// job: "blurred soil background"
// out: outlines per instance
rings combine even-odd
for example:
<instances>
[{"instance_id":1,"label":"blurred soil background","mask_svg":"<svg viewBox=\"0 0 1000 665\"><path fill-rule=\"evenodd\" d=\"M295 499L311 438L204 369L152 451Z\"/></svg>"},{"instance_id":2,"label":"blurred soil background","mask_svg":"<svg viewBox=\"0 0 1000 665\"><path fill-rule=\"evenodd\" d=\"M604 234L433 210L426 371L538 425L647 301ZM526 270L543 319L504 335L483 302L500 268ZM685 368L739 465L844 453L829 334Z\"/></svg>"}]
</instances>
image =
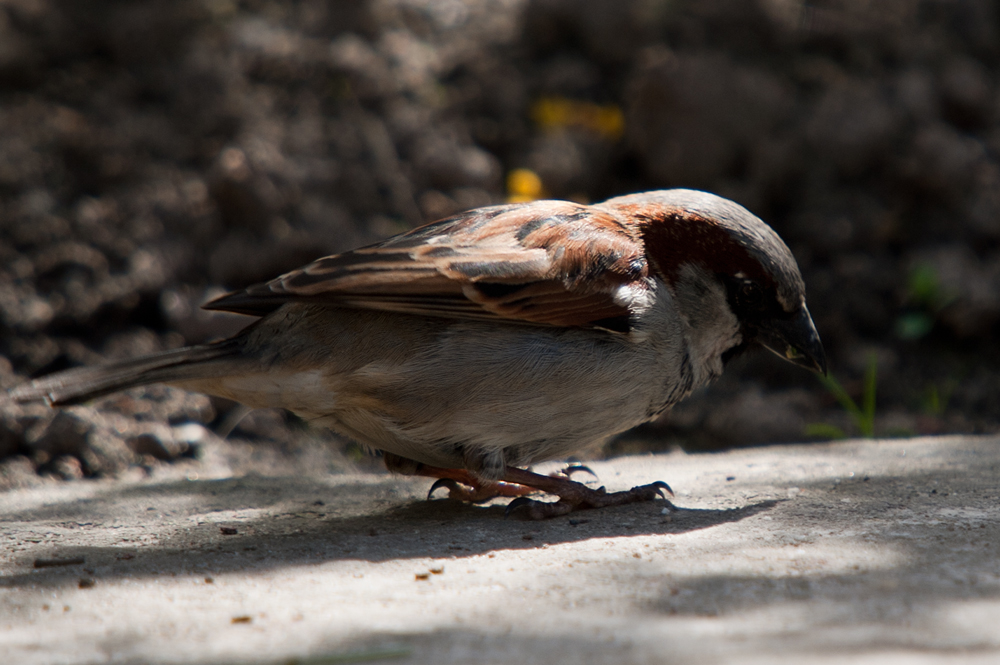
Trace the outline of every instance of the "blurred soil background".
<instances>
[{"instance_id":1,"label":"blurred soil background","mask_svg":"<svg viewBox=\"0 0 1000 665\"><path fill-rule=\"evenodd\" d=\"M152 0L0 0L0 389L53 370L219 338L238 330L248 319L198 310L208 298L473 206L543 197L596 201L627 192L670 187L704 188L740 202L771 224L790 245L804 273L812 310L835 377L865 413L852 415L815 377L763 353L737 361L718 384L684 403L660 421L608 444L605 454L682 447L697 450L865 433L884 436L1000 430L1000 8L990 0ZM334 470L355 464L360 451L279 412L244 413L232 404L159 386L64 411L0 405L0 487L129 474Z\"/></svg>"}]
</instances>

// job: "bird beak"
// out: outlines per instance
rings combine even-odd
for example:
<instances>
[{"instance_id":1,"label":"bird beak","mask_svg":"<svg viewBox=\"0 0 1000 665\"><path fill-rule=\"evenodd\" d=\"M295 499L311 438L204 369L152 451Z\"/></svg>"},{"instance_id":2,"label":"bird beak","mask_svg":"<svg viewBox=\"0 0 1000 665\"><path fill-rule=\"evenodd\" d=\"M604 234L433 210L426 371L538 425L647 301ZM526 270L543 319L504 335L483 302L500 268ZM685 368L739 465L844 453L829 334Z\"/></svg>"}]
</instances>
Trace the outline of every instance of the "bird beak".
<instances>
[{"instance_id":1,"label":"bird beak","mask_svg":"<svg viewBox=\"0 0 1000 665\"><path fill-rule=\"evenodd\" d=\"M756 340L766 348L789 362L826 375L827 365L823 346L807 308L804 304L791 319L773 319L760 325L757 331Z\"/></svg>"}]
</instances>

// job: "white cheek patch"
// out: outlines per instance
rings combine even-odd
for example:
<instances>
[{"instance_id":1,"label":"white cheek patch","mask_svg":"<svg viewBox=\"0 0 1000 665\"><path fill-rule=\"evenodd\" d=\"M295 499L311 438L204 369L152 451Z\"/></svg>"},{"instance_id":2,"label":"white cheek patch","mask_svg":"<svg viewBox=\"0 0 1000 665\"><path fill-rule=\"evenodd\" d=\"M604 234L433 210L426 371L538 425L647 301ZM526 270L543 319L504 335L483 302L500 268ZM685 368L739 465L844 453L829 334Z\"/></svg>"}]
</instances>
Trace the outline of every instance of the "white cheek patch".
<instances>
[{"instance_id":1,"label":"white cheek patch","mask_svg":"<svg viewBox=\"0 0 1000 665\"><path fill-rule=\"evenodd\" d=\"M655 301L655 293L653 288L648 284L641 282L639 283L631 283L620 286L614 292L612 297L615 304L626 308L633 314L641 314L649 310L653 305Z\"/></svg>"}]
</instances>

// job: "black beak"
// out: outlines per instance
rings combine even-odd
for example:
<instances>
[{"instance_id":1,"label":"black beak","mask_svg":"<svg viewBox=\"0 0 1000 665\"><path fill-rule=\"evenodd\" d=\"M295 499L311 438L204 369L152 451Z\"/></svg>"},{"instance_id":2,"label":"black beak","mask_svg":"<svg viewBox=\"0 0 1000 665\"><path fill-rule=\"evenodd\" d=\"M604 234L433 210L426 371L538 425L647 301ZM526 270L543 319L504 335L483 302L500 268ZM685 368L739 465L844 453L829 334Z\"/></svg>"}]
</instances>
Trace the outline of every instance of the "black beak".
<instances>
[{"instance_id":1,"label":"black beak","mask_svg":"<svg viewBox=\"0 0 1000 665\"><path fill-rule=\"evenodd\" d=\"M790 319L772 319L757 326L756 341L777 355L792 363L823 374L827 375L827 365L823 346L807 308L804 304Z\"/></svg>"}]
</instances>

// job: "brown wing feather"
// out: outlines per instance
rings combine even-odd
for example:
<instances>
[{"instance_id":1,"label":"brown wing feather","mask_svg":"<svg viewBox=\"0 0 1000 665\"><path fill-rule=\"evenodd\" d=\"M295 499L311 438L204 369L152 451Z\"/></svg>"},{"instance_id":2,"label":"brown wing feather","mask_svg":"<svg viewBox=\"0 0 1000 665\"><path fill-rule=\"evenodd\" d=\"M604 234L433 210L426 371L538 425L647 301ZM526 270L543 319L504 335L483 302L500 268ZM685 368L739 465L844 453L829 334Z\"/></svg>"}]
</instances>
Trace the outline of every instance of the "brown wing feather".
<instances>
[{"instance_id":1,"label":"brown wing feather","mask_svg":"<svg viewBox=\"0 0 1000 665\"><path fill-rule=\"evenodd\" d=\"M320 259L300 269L208 303L205 308L262 315L290 300L445 317L516 321L536 325L616 327L607 322L628 317L628 309L613 300L614 290L627 283L641 283L647 272L641 239L611 212L568 202L541 201L528 204L489 207L432 223L374 245Z\"/></svg>"}]
</instances>

